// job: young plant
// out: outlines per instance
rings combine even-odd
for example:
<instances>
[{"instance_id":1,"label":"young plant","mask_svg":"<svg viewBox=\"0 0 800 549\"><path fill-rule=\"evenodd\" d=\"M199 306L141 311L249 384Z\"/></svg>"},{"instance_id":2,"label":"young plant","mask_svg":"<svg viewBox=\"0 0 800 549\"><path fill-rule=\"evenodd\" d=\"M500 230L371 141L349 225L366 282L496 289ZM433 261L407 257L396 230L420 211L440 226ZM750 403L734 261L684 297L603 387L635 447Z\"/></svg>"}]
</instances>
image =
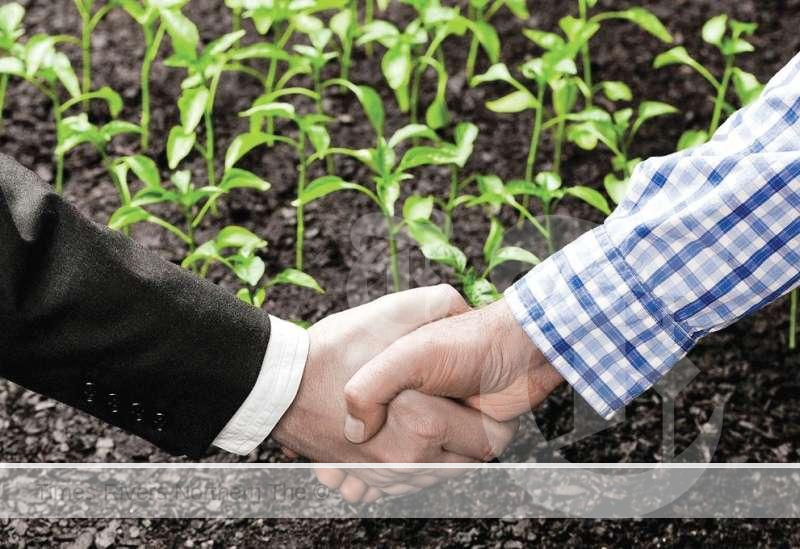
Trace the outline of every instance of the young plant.
<instances>
[{"instance_id":1,"label":"young plant","mask_svg":"<svg viewBox=\"0 0 800 549\"><path fill-rule=\"evenodd\" d=\"M575 18L569 16L562 19L561 26L565 29L574 26L583 27L588 26L595 29L594 34L600 27L602 22L610 20L623 20L633 23L663 42L668 44L673 42L672 36L658 18L650 11L641 7L635 7L617 11L602 12L589 17L588 11L596 5L598 0L578 0L579 17ZM587 107L592 105L594 93L603 88L602 83L596 87L593 83L590 52L588 39L580 45L581 62L583 73L583 81L588 89L593 92L586 97Z\"/></svg>"},{"instance_id":2,"label":"young plant","mask_svg":"<svg viewBox=\"0 0 800 549\"><path fill-rule=\"evenodd\" d=\"M448 267L452 270L468 301L472 306L479 307L497 300L500 296L495 286L489 280L489 276L495 268L508 261L516 261L535 266L540 262L539 258L527 250L514 246L502 246L503 234L503 227L495 217L491 218L490 232L483 247L485 268L481 271L469 265L466 255L450 241L449 235L431 220L435 198L413 195L406 200L403 207L403 219L409 233L419 246L422 253L429 260Z\"/></svg>"},{"instance_id":3,"label":"young plant","mask_svg":"<svg viewBox=\"0 0 800 549\"><path fill-rule=\"evenodd\" d=\"M612 171L604 177L604 187L614 203L619 204L627 191L629 180L635 167L641 162L641 158L630 158L629 152L631 144L641 128L646 122L655 118L678 113L676 108L665 103L653 101L643 101L636 112L630 108L625 108L615 112L611 115L601 109L594 107L566 117L574 122L567 130L568 139L584 150L593 150L601 143L613 153L612 164Z\"/></svg>"},{"instance_id":4,"label":"young plant","mask_svg":"<svg viewBox=\"0 0 800 549\"><path fill-rule=\"evenodd\" d=\"M356 35L358 31L358 21L357 0L350 0L347 5L331 17L329 21L329 28L338 38L340 45L340 78L344 80L348 80L352 56L352 51Z\"/></svg>"},{"instance_id":5,"label":"young plant","mask_svg":"<svg viewBox=\"0 0 800 549\"><path fill-rule=\"evenodd\" d=\"M226 170L231 168L245 155L258 146L282 143L291 146L297 156L297 196L301 197L306 190L308 168L316 159L324 157L330 145L330 138L324 124L327 122L327 118L319 114L299 115L291 104L269 101L270 96L264 96L255 102L251 108L239 115L250 118L250 132L237 136L228 148L225 160ZM296 225L295 267L302 272L304 260L304 238L305 232L304 203L294 203L297 210ZM295 138L263 130L263 121L266 116L288 120L297 127L297 137ZM308 148L309 142L316 153L309 155Z\"/></svg>"},{"instance_id":6,"label":"young plant","mask_svg":"<svg viewBox=\"0 0 800 549\"><path fill-rule=\"evenodd\" d=\"M94 7L96 0L73 0L82 21L81 40L82 62L81 70L82 68L81 89L83 94L88 94L92 89L92 61L91 38L92 34L101 21L115 8L119 5L118 0L108 0L99 8L95 11Z\"/></svg>"},{"instance_id":7,"label":"young plant","mask_svg":"<svg viewBox=\"0 0 800 549\"><path fill-rule=\"evenodd\" d=\"M455 131L455 143L440 142L434 131L426 126L417 124L405 126L396 131L387 141L384 135L384 110L378 94L369 86L357 86L347 83L362 105L376 133L376 145L367 149L353 149L338 147L330 147L325 154L345 155L356 159L370 170L374 184L369 187L358 183L348 182L337 176L327 176L316 179L298 195L297 206L301 207L334 192L345 190L355 190L365 195L376 205L386 221L391 274L394 289L398 292L402 285L397 254L397 238L404 225L395 219L395 205L400 195L402 182L414 178L409 170L426 165L464 165L472 151L473 143L477 134L477 127L468 123L460 124ZM398 149L406 140L422 138L432 141L433 145L410 147L398 161Z\"/></svg>"},{"instance_id":8,"label":"young plant","mask_svg":"<svg viewBox=\"0 0 800 549\"><path fill-rule=\"evenodd\" d=\"M490 29L491 25L490 21L497 12L504 6L517 18L524 21L529 17L529 14L525 0L470 0L468 7L468 17L473 23L473 27L482 33L486 34L491 33ZM478 34L474 31L471 36L465 71L468 80L474 76L475 67L479 44Z\"/></svg>"},{"instance_id":9,"label":"young plant","mask_svg":"<svg viewBox=\"0 0 800 549\"><path fill-rule=\"evenodd\" d=\"M38 34L33 36L24 43L18 40L24 33L21 27L21 23L24 17L24 10L19 4L11 3L0 7L0 50L4 50L7 55L0 57L0 115L2 115L2 106L10 77L17 77L32 85L50 101L56 128L61 127L62 111L61 86L65 89L71 98L68 103L73 105L76 98L82 99L79 81L66 55L56 49L58 43L75 41L72 37ZM55 187L58 193L63 190L63 157L56 156L56 167Z\"/></svg>"},{"instance_id":10,"label":"young plant","mask_svg":"<svg viewBox=\"0 0 800 549\"><path fill-rule=\"evenodd\" d=\"M171 30L173 45L178 49L188 47L188 43L193 41L197 43L195 26L182 14L181 9L190 0L117 0L123 8L142 29L145 45L145 51L140 73L141 107L141 147L145 150L149 148L151 113L150 78L153 64L157 57L167 30Z\"/></svg>"},{"instance_id":11,"label":"young plant","mask_svg":"<svg viewBox=\"0 0 800 549\"><path fill-rule=\"evenodd\" d=\"M740 104L744 106L758 98L764 88L755 76L735 66L735 59L738 54L755 51L753 45L743 37L753 35L757 27L756 23L748 23L729 19L727 15L722 14L709 19L702 28L702 37L704 41L716 47L724 57L725 65L721 78L717 79L708 69L690 55L684 47L675 47L657 56L654 61L655 69L677 64L688 66L704 78L714 90L712 117L707 130L687 130L681 137L678 143L678 151L705 143L716 131L723 120L723 116L731 113L735 110L727 101L731 81Z\"/></svg>"},{"instance_id":12,"label":"young plant","mask_svg":"<svg viewBox=\"0 0 800 549\"><path fill-rule=\"evenodd\" d=\"M363 27L358 41L360 45L377 42L387 49L381 63L381 69L387 82L394 92L401 112L411 112L411 122L416 124L419 119L419 105L422 77L427 69L432 68L437 76L436 95L424 114L426 123L431 129L440 129L450 121L446 101L448 75L444 65L441 47L446 38L452 35L462 36L469 31L478 41L493 63L499 59L500 43L496 31L489 25L482 25L460 15L458 9L441 6L438 0L405 0L417 10L418 16L401 31L394 25L386 21L377 20Z\"/></svg>"},{"instance_id":13,"label":"young plant","mask_svg":"<svg viewBox=\"0 0 800 549\"><path fill-rule=\"evenodd\" d=\"M116 119L123 106L122 98L108 87L104 87L97 91L79 96L58 107L59 119L57 130L57 143L55 154L59 165L63 166L65 155L75 148L83 144L91 144L101 157L103 166L108 172L124 204L125 203L124 188L117 179L117 174L114 168L115 160L108 154L108 146L115 137L124 134L137 134L141 131L137 125ZM62 118L68 109L81 101L86 102L95 99L104 100L107 104L113 120L99 127L90 122L87 114L83 113L73 116ZM61 192L60 182L56 186L57 192Z\"/></svg>"}]
</instances>

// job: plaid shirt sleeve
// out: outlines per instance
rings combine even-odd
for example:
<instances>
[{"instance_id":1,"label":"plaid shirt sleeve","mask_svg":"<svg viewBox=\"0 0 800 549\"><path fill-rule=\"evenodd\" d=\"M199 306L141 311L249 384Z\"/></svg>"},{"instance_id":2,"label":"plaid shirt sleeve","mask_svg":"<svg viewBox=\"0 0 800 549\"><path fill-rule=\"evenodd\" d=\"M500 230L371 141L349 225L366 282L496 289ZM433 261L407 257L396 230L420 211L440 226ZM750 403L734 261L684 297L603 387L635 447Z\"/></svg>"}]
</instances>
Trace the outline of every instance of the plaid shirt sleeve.
<instances>
[{"instance_id":1,"label":"plaid shirt sleeve","mask_svg":"<svg viewBox=\"0 0 800 549\"><path fill-rule=\"evenodd\" d=\"M648 159L635 169L627 197L604 223L545 260L505 292L505 297L520 324L558 371L600 415L607 418L659 380L703 337L770 303L797 285L800 273L800 54L771 80L760 99L734 114L705 145L665 157Z\"/></svg>"}]
</instances>

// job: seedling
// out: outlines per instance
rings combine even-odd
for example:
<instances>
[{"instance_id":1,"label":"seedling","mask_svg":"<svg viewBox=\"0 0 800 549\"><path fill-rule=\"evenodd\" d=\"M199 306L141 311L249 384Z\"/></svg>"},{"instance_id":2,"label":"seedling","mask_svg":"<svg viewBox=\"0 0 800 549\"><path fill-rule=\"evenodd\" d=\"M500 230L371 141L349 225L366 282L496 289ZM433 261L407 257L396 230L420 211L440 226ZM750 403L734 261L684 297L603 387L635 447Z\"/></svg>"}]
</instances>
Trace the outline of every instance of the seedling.
<instances>
[{"instance_id":1,"label":"seedling","mask_svg":"<svg viewBox=\"0 0 800 549\"><path fill-rule=\"evenodd\" d=\"M579 15L577 19L569 16L562 19L561 26L567 34L571 34L567 29L573 27L588 27L594 29L592 36L599 30L602 22L610 20L624 20L633 23L665 43L673 43L673 37L657 17L647 9L640 7L635 7L619 11L602 12L589 17L588 10L597 4L597 0L578 0ZM586 97L587 107L593 104L593 95L599 90L604 88L602 83L597 86L593 85L589 43L588 39L580 44L581 63L583 72L583 81L588 89L593 92Z\"/></svg>"},{"instance_id":2,"label":"seedling","mask_svg":"<svg viewBox=\"0 0 800 549\"><path fill-rule=\"evenodd\" d=\"M525 0L470 0L468 8L468 17L473 23L473 28L477 31L472 33L470 41L470 47L467 59L465 72L468 80L474 76L475 67L479 45L478 33L489 35L492 31L492 29L490 21L502 7L506 6L512 14L519 19L526 20L529 16Z\"/></svg>"},{"instance_id":3,"label":"seedling","mask_svg":"<svg viewBox=\"0 0 800 549\"><path fill-rule=\"evenodd\" d=\"M243 156L258 146L282 143L292 147L298 157L297 178L297 197L302 196L306 188L308 166L317 159L324 157L330 145L330 138L324 125L328 118L318 114L299 115L291 104L271 101L271 96L264 96L256 101L251 108L239 115L251 119L251 132L237 136L231 144L226 154L225 165L227 169L234 166ZM298 270L302 270L304 261L304 243L305 227L303 203L294 203L297 210L296 227L296 242L295 265ZM292 122L298 130L297 138L265 132L262 127L263 121L266 116L281 118ZM308 143L312 144L315 154L308 156ZM313 96L315 92L303 91Z\"/></svg>"},{"instance_id":4,"label":"seedling","mask_svg":"<svg viewBox=\"0 0 800 549\"><path fill-rule=\"evenodd\" d=\"M482 25L460 15L458 9L441 6L438 0L407 0L418 12L418 17L413 20L401 31L394 25L386 21L377 20L363 27L358 41L360 45L377 42L387 49L380 65L387 82L394 92L400 109L404 112L411 111L411 123L417 123L419 116L419 102L422 76L429 67L437 73L437 87L434 99L425 112L425 123L434 130L444 127L449 121L446 99L448 76L444 66L441 47L446 38L452 35L462 36L468 31L473 34L494 63L499 57L500 43L496 31L489 25Z\"/></svg>"},{"instance_id":5,"label":"seedling","mask_svg":"<svg viewBox=\"0 0 800 549\"><path fill-rule=\"evenodd\" d=\"M723 14L711 18L703 25L702 36L704 41L716 47L724 57L725 65L721 78L717 79L712 72L691 56L684 47L675 47L657 56L654 61L655 69L677 64L688 66L704 78L712 87L715 93L713 100L713 114L707 130L688 130L681 136L677 148L681 150L705 143L715 133L722 121L722 117L733 112L735 108L726 102L731 81L740 104L744 106L758 98L764 88L755 76L735 66L735 59L738 54L753 52L755 47L743 37L753 35L757 28L757 24L737 21Z\"/></svg>"},{"instance_id":6,"label":"seedling","mask_svg":"<svg viewBox=\"0 0 800 549\"><path fill-rule=\"evenodd\" d=\"M604 181L605 188L614 203L619 203L626 193L633 170L641 162L641 158L630 158L629 151L635 137L645 122L655 118L678 113L676 108L665 103L652 101L644 101L638 107L635 120L633 108L625 108L615 112L611 115L601 109L595 107L565 117L574 122L568 129L567 133L569 140L585 150L593 150L601 143L613 153L612 164L612 171L605 176Z\"/></svg>"},{"instance_id":7,"label":"seedling","mask_svg":"<svg viewBox=\"0 0 800 549\"><path fill-rule=\"evenodd\" d=\"M64 158L67 153L82 144L91 144L101 157L103 166L109 173L124 203L124 190L117 179L117 175L114 169L114 159L108 154L108 146L116 136L127 134L137 134L141 131L137 125L124 121L115 119L101 126L96 125L90 122L87 114L83 113L61 119L69 108L82 101L87 102L94 99L106 101L112 118L116 118L121 110L123 105L121 97L107 86L97 91L82 95L69 101L58 107L59 119L57 130L57 145L55 153L59 165L63 166ZM61 192L60 186L57 182L56 188L57 192Z\"/></svg>"},{"instance_id":8,"label":"seedling","mask_svg":"<svg viewBox=\"0 0 800 549\"><path fill-rule=\"evenodd\" d=\"M82 64L81 68L82 72L81 87L82 93L87 94L92 90L92 61L91 38L92 34L101 21L115 8L119 5L119 0L108 0L95 11L95 0L73 0L82 21L81 38Z\"/></svg>"},{"instance_id":9,"label":"seedling","mask_svg":"<svg viewBox=\"0 0 800 549\"><path fill-rule=\"evenodd\" d=\"M52 105L52 110L56 128L61 127L62 117L62 102L60 96L60 86L66 89L71 98L68 102L73 105L75 98L81 98L80 84L67 56L56 49L57 45L64 42L75 42L73 37L38 34L31 37L25 44L18 41L24 34L21 24L24 17L24 10L18 3L11 3L0 7L0 50L4 50L7 55L0 58L0 115L2 115L2 108L8 83L11 76L17 77L26 81L48 98ZM60 193L63 189L63 158L56 154L56 168L55 189Z\"/></svg>"},{"instance_id":10,"label":"seedling","mask_svg":"<svg viewBox=\"0 0 800 549\"><path fill-rule=\"evenodd\" d=\"M405 201L403 209L403 218L409 233L419 246L424 256L429 260L452 269L470 304L474 306L482 306L497 300L500 296L495 286L489 280L489 276L495 268L508 261L516 261L535 266L541 261L533 253L515 246L502 246L503 234L503 227L495 217L491 218L490 232L483 247L485 268L481 271L469 265L466 255L450 241L448 233L442 230L431 220L435 198L413 195Z\"/></svg>"}]
</instances>

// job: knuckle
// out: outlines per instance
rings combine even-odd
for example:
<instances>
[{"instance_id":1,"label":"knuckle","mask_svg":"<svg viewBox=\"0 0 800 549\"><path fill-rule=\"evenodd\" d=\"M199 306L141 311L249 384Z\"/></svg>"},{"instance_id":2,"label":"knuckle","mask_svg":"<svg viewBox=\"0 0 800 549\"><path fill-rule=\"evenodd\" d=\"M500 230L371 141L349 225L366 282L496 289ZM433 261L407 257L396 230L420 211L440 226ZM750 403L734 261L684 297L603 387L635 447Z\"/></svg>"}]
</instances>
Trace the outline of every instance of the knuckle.
<instances>
[{"instance_id":1,"label":"knuckle","mask_svg":"<svg viewBox=\"0 0 800 549\"><path fill-rule=\"evenodd\" d=\"M369 401L364 396L364 391L355 383L348 383L344 388L344 397L348 407L350 409L358 411L365 411L369 406Z\"/></svg>"}]
</instances>

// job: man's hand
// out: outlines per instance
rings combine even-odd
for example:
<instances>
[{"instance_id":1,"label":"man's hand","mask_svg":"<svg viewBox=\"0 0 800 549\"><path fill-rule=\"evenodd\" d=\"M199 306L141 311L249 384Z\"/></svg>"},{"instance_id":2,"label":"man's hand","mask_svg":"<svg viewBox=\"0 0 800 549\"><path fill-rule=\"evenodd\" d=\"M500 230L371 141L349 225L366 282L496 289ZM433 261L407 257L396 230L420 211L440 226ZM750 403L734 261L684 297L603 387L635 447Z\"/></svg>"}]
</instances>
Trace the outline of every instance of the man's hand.
<instances>
[{"instance_id":1,"label":"man's hand","mask_svg":"<svg viewBox=\"0 0 800 549\"><path fill-rule=\"evenodd\" d=\"M345 386L345 397L349 414L345 424L345 435L351 442L362 443L377 434L386 420L387 410L397 395L410 389L427 394L457 398L499 421L510 420L538 405L550 392L562 382L562 378L539 351L521 328L506 303L502 300L487 307L427 324L398 340L358 371Z\"/></svg>"},{"instance_id":2,"label":"man's hand","mask_svg":"<svg viewBox=\"0 0 800 549\"><path fill-rule=\"evenodd\" d=\"M332 462L450 462L473 463L489 459L503 450L515 433L516 422L501 423L483 417L478 411L450 400L407 390L390 404L385 429L368 444L354 445L342 436L341 426L346 416L344 386L357 370L398 339L429 322L469 309L458 293L451 286L441 285L435 287L419 288L383 297L373 302L326 318L310 328L310 352L297 397L272 433L280 444L315 461ZM347 500L374 499L382 493L403 493L429 485L443 477L452 475L452 470L419 471L410 469L380 470L355 469L347 473L331 470L317 472L329 486L338 487ZM333 474L338 475L338 481L330 480Z\"/></svg>"}]
</instances>

